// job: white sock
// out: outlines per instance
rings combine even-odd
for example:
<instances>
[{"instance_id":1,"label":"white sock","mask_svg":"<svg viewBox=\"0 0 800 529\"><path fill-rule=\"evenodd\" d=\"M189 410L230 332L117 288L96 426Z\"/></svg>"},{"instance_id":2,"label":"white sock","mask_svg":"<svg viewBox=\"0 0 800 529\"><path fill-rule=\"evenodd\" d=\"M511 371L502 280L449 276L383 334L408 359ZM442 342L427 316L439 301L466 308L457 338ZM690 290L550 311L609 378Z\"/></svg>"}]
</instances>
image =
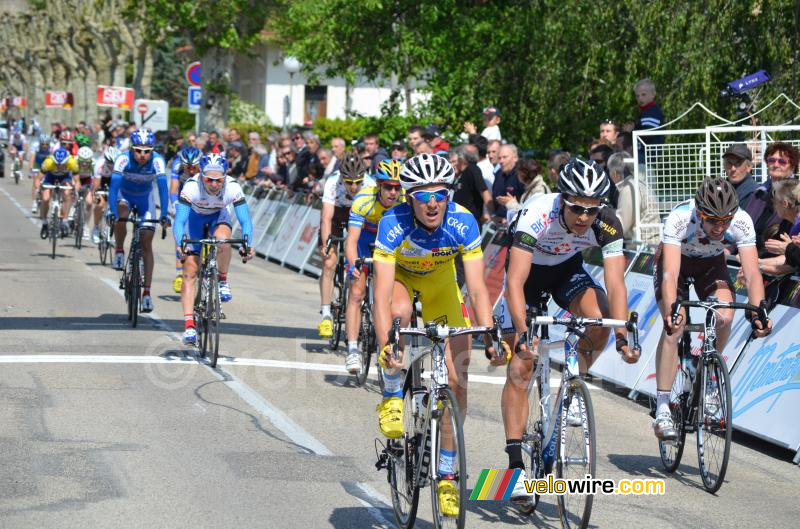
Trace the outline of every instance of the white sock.
<instances>
[{"instance_id":1,"label":"white sock","mask_svg":"<svg viewBox=\"0 0 800 529\"><path fill-rule=\"evenodd\" d=\"M669 401L671 392L658 390L657 393L657 406L656 415L664 413L670 413L669 405Z\"/></svg>"},{"instance_id":2,"label":"white sock","mask_svg":"<svg viewBox=\"0 0 800 529\"><path fill-rule=\"evenodd\" d=\"M391 374L386 370L384 370L384 388L383 397L402 397L403 383L400 373Z\"/></svg>"},{"instance_id":3,"label":"white sock","mask_svg":"<svg viewBox=\"0 0 800 529\"><path fill-rule=\"evenodd\" d=\"M357 340L355 341L349 341L347 342L348 348L348 352L358 352L358 344Z\"/></svg>"},{"instance_id":4,"label":"white sock","mask_svg":"<svg viewBox=\"0 0 800 529\"><path fill-rule=\"evenodd\" d=\"M328 318L332 318L331 310L330 309L330 305L321 305L321 311L322 317L323 319Z\"/></svg>"}]
</instances>

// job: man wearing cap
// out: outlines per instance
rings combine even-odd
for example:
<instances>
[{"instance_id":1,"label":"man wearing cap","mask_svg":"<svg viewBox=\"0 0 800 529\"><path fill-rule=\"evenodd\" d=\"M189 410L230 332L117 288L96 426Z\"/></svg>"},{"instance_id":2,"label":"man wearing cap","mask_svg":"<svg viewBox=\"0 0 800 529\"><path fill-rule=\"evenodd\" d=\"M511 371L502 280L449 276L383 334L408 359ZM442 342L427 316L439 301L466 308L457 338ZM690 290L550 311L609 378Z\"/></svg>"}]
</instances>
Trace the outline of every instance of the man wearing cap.
<instances>
[{"instance_id":1,"label":"man wearing cap","mask_svg":"<svg viewBox=\"0 0 800 529\"><path fill-rule=\"evenodd\" d=\"M481 133L481 135L489 141L495 140L499 142L502 141L499 125L501 118L499 111L496 106L489 106L484 109L482 114L484 126L485 127ZM472 122L466 122L464 125L464 131L469 135L476 134L477 130L475 126Z\"/></svg>"},{"instance_id":2,"label":"man wearing cap","mask_svg":"<svg viewBox=\"0 0 800 529\"><path fill-rule=\"evenodd\" d=\"M755 192L758 186L751 174L752 162L752 154L749 148L743 143L738 143L730 145L723 155L724 169L725 174L728 180L736 190L737 195L739 200L740 208L744 209L747 205L751 197Z\"/></svg>"},{"instance_id":3,"label":"man wearing cap","mask_svg":"<svg viewBox=\"0 0 800 529\"><path fill-rule=\"evenodd\" d=\"M408 153L405 145L402 140L396 140L391 144L390 153L391 158L403 162L407 157Z\"/></svg>"},{"instance_id":4,"label":"man wearing cap","mask_svg":"<svg viewBox=\"0 0 800 529\"><path fill-rule=\"evenodd\" d=\"M441 151L449 152L450 148L449 143L442 138L439 133L438 128L435 124L431 123L425 129L422 135L423 139L429 142L434 153Z\"/></svg>"}]
</instances>

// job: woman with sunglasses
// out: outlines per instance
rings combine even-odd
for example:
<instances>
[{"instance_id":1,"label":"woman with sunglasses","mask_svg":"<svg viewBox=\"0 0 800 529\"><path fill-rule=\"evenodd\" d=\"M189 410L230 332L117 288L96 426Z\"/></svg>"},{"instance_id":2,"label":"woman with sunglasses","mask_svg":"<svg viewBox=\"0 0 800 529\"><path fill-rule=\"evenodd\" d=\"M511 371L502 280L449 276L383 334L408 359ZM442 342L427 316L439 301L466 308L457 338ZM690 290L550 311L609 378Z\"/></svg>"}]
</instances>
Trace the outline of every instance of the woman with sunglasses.
<instances>
[{"instance_id":1,"label":"woman with sunglasses","mask_svg":"<svg viewBox=\"0 0 800 529\"><path fill-rule=\"evenodd\" d=\"M327 248L327 241L329 236L340 237L344 234L353 200L364 184L367 167L358 154L352 152L345 154L339 165L339 171L335 172L326 180L323 190L321 218L318 243L323 262L319 281L321 301L321 311L322 319L318 326L319 337L328 338L332 336L333 328L331 308L331 302L333 287L333 276L336 269L338 258L335 245Z\"/></svg>"},{"instance_id":2,"label":"woman with sunglasses","mask_svg":"<svg viewBox=\"0 0 800 529\"><path fill-rule=\"evenodd\" d=\"M506 340L515 344L515 353L511 361L501 399L504 421L509 468L518 468L525 472L521 449L521 441L528 412L527 389L538 354L527 349L526 307L537 305L543 293L549 293L560 307L577 316L627 320L628 316L627 292L624 280L625 261L621 223L613 208L603 205L613 185L604 169L596 162L572 158L560 170L557 185L558 192L534 197L522 205L522 211L509 213L509 235L513 241L508 256L506 276L506 297L503 303L503 321L513 324L503 332L512 333ZM583 377L605 347L610 332L608 328L595 327L586 330L586 339L579 341L579 372ZM603 256L605 291L592 278L584 268L582 250L599 247ZM616 329L616 349L627 363L638 362L638 354L628 346L626 329ZM581 425L579 403L574 398L567 417L571 425ZM511 500L528 499L520 480L511 495Z\"/></svg>"},{"instance_id":3,"label":"woman with sunglasses","mask_svg":"<svg viewBox=\"0 0 800 529\"><path fill-rule=\"evenodd\" d=\"M678 364L678 342L681 338L683 323L674 326L671 317L671 307L678 297L688 299L688 279L693 277L695 292L702 301L714 295L719 301L734 301L734 290L726 263L723 240L731 241L738 248L743 276L747 285L749 303L759 305L764 298L764 285L758 266L755 231L750 216L740 208L736 191L728 180L721 178L707 178L700 185L693 200L686 201L676 206L665 220L661 243L656 253L654 275L655 295L663 320L663 328L658 344L656 357L657 408L653 427L656 438L663 440L675 440L678 434L669 409L669 400ZM723 351L730 334L733 309L718 309L717 314L717 350ZM754 326L757 336L763 337L769 333L772 325L769 321L765 330L759 321L754 319Z\"/></svg>"},{"instance_id":4,"label":"woman with sunglasses","mask_svg":"<svg viewBox=\"0 0 800 529\"><path fill-rule=\"evenodd\" d=\"M382 401L378 407L380 431L388 438L397 439L403 436L402 358L393 358L387 340L393 318L399 317L404 327L409 325L414 291L418 292L422 308L422 319L426 322L435 321L456 327L470 327L470 322L456 277L454 262L456 255L462 254L466 282L473 310L480 326L493 326L491 301L484 280L484 267L480 232L476 220L469 210L449 200L455 174L449 160L434 154L420 154L408 160L400 173L400 182L406 193L407 202L397 205L384 215L379 222L374 254L374 302L375 328L380 354L379 362L384 371L385 388ZM470 361L471 342L466 336L448 339L446 351L450 387L454 390L463 419L467 409L467 372ZM458 516L458 491L452 480L453 462L442 457L439 464L438 498L444 516ZM496 360L496 350L489 339L487 354Z\"/></svg>"},{"instance_id":5,"label":"woman with sunglasses","mask_svg":"<svg viewBox=\"0 0 800 529\"><path fill-rule=\"evenodd\" d=\"M793 180L782 180L773 184L773 208L782 220L779 239L770 239L765 242L765 249L776 256L759 259L759 267L763 273L773 276L779 276L795 272L798 268L792 264L796 262L797 241L800 236L800 181ZM796 247L791 250L787 249L790 244Z\"/></svg>"},{"instance_id":6,"label":"woman with sunglasses","mask_svg":"<svg viewBox=\"0 0 800 529\"><path fill-rule=\"evenodd\" d=\"M132 207L136 207L139 218L144 220L155 219L157 215L155 204L152 195L154 182L157 186L160 203L160 220L163 226L168 223L168 211L169 203L165 161L159 153L154 152L155 136L150 129L137 129L130 136L131 149L119 155L114 162L109 191L109 210L108 217L111 225L116 218L127 218ZM145 274L142 299L142 313L152 312L154 306L150 292L154 263L152 244L155 226L147 223L141 229L141 242ZM121 222L114 225L115 244L114 269L121 270L124 266L124 244L127 233L127 223Z\"/></svg>"},{"instance_id":7,"label":"woman with sunglasses","mask_svg":"<svg viewBox=\"0 0 800 529\"><path fill-rule=\"evenodd\" d=\"M379 163L375 176L377 186L362 189L356 196L350 209L346 245L347 275L350 280L346 313L346 323L347 345L346 368L350 374L359 374L362 368L361 357L358 348L358 336L361 323L361 305L364 298L366 283L366 277L361 270L352 266L357 259L371 257L377 233L378 223L385 213L397 204L404 201L400 180L401 162L385 160Z\"/></svg>"},{"instance_id":8,"label":"woman with sunglasses","mask_svg":"<svg viewBox=\"0 0 800 529\"><path fill-rule=\"evenodd\" d=\"M782 220L773 207L772 192L774 184L783 180L795 178L800 160L800 152L790 144L782 142L776 142L769 145L764 154L764 160L767 166L768 178L754 193L744 208L753 221L756 237L756 246L760 257L766 257L772 255L765 247L765 241L774 238L778 238L779 226Z\"/></svg>"},{"instance_id":9,"label":"woman with sunglasses","mask_svg":"<svg viewBox=\"0 0 800 529\"><path fill-rule=\"evenodd\" d=\"M246 199L241 187L234 179L227 177L228 163L223 154L207 154L200 159L200 174L189 179L183 187L176 209L175 222L173 229L176 244L180 250L185 233L189 239L202 239L207 233L219 239L231 239L232 223L228 209L228 205L233 205L236 216L242 228L242 238L248 241L252 239L252 223ZM199 248L191 244L180 257L184 264L181 297L185 326L183 341L184 345L195 345L197 337L193 312L197 274L199 269ZM220 302L229 302L233 298L227 278L231 256L231 247L227 244L219 246L218 257ZM254 249L247 244L242 249L244 259L249 260L254 254Z\"/></svg>"}]
</instances>

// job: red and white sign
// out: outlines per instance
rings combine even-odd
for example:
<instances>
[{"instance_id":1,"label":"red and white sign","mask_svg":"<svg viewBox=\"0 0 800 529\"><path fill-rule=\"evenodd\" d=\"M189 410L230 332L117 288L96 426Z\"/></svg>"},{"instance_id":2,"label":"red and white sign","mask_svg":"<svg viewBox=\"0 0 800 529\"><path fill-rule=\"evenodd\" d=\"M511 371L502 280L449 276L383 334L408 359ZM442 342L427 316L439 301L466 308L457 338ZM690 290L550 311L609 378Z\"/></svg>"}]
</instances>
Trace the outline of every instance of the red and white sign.
<instances>
[{"instance_id":1,"label":"red and white sign","mask_svg":"<svg viewBox=\"0 0 800 529\"><path fill-rule=\"evenodd\" d=\"M73 104L73 96L71 93L63 91L45 91L45 106L49 108L71 108Z\"/></svg>"},{"instance_id":2,"label":"red and white sign","mask_svg":"<svg viewBox=\"0 0 800 529\"><path fill-rule=\"evenodd\" d=\"M114 107L126 110L132 109L134 101L134 90L130 88L113 86L98 85L97 90L97 99L96 104L99 106Z\"/></svg>"},{"instance_id":3,"label":"red and white sign","mask_svg":"<svg viewBox=\"0 0 800 529\"><path fill-rule=\"evenodd\" d=\"M7 107L15 107L23 109L26 108L27 104L26 98L21 96L15 96L11 98L6 98L5 105Z\"/></svg>"},{"instance_id":4,"label":"red and white sign","mask_svg":"<svg viewBox=\"0 0 800 529\"><path fill-rule=\"evenodd\" d=\"M137 108L137 112L141 114L146 114L148 110L148 108L147 104L143 103L138 103Z\"/></svg>"},{"instance_id":5,"label":"red and white sign","mask_svg":"<svg viewBox=\"0 0 800 529\"><path fill-rule=\"evenodd\" d=\"M185 77L190 86L201 86L202 78L202 71L201 64L198 60L189 64L186 70Z\"/></svg>"}]
</instances>

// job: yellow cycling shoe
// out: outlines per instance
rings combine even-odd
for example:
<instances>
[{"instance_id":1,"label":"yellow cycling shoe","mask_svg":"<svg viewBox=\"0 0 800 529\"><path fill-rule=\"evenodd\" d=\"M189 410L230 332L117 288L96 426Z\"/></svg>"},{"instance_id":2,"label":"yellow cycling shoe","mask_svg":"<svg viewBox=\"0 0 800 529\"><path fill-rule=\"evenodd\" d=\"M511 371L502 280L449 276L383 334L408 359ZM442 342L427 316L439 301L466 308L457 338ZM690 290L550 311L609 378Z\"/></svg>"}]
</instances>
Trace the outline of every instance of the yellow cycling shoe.
<instances>
[{"instance_id":1,"label":"yellow cycling shoe","mask_svg":"<svg viewBox=\"0 0 800 529\"><path fill-rule=\"evenodd\" d=\"M398 439L402 437L403 433L403 400L399 397L385 397L382 401L376 408L379 413L379 425L381 433L386 437L390 439Z\"/></svg>"},{"instance_id":2,"label":"yellow cycling shoe","mask_svg":"<svg viewBox=\"0 0 800 529\"><path fill-rule=\"evenodd\" d=\"M438 493L439 509L442 514L447 517L459 517L459 496L456 484L453 480L445 479L439 479L438 484Z\"/></svg>"},{"instance_id":3,"label":"yellow cycling shoe","mask_svg":"<svg viewBox=\"0 0 800 529\"><path fill-rule=\"evenodd\" d=\"M182 290L182 287L183 279L182 275L177 275L174 279L172 284L174 292L179 294Z\"/></svg>"},{"instance_id":4,"label":"yellow cycling shoe","mask_svg":"<svg viewBox=\"0 0 800 529\"><path fill-rule=\"evenodd\" d=\"M333 326L331 318L324 318L320 323L318 327L319 336L323 338L328 338L332 336L333 330Z\"/></svg>"}]
</instances>

